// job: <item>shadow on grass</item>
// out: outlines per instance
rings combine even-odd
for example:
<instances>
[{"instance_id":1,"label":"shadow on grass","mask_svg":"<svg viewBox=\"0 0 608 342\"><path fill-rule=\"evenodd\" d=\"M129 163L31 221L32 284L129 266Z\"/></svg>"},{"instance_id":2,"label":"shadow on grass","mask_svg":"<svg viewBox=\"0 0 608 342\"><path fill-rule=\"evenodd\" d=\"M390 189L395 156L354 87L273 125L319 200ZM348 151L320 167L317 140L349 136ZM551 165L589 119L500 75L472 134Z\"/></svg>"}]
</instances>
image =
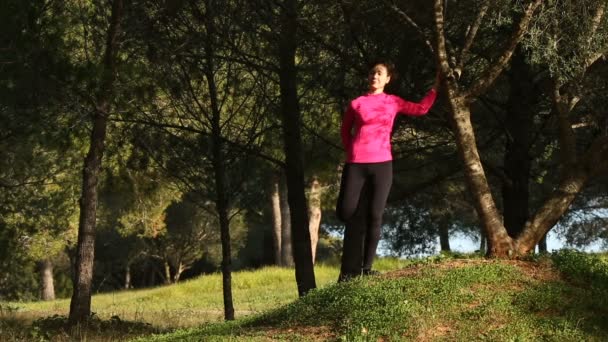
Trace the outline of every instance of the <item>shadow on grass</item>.
<instances>
[{"instance_id":1,"label":"shadow on grass","mask_svg":"<svg viewBox=\"0 0 608 342\"><path fill-rule=\"evenodd\" d=\"M591 338L599 341L608 339L608 302L608 293L599 294L595 289L576 286L557 281L540 284L515 297L513 304L523 312L529 315L548 334L545 338L555 338L557 333L565 337L575 338L577 334L583 334L579 337Z\"/></svg>"},{"instance_id":2,"label":"shadow on grass","mask_svg":"<svg viewBox=\"0 0 608 342\"><path fill-rule=\"evenodd\" d=\"M525 314L529 315L545 331L550 334L543 338L551 339L560 338L568 338L573 340L577 338L592 339L600 341L608 340L608 275L608 264L601 255L589 254L572 250L561 250L551 255L552 263L555 271L560 273L559 280L548 281L536 284L528 288L523 292L515 296L513 304Z\"/></svg>"},{"instance_id":3,"label":"shadow on grass","mask_svg":"<svg viewBox=\"0 0 608 342\"><path fill-rule=\"evenodd\" d=\"M0 336L2 336L2 341L78 341L122 341L146 335L171 332L168 330L162 330L154 327L148 323L127 321L121 320L118 316L114 316L108 320L102 320L94 315L84 324L73 326L68 326L68 321L66 316L57 315L33 320L15 313L10 315L4 314L0 317Z\"/></svg>"}]
</instances>

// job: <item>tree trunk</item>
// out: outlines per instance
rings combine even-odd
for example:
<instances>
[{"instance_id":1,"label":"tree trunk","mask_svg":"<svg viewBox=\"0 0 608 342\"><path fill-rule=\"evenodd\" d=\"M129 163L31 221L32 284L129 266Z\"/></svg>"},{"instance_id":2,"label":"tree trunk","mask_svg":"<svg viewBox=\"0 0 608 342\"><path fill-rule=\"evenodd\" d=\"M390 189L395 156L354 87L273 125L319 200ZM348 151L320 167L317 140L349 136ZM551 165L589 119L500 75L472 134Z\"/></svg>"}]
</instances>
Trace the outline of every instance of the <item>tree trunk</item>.
<instances>
[{"instance_id":1,"label":"tree trunk","mask_svg":"<svg viewBox=\"0 0 608 342\"><path fill-rule=\"evenodd\" d=\"M541 239L538 244L539 253L547 253L547 234L545 234Z\"/></svg>"},{"instance_id":2,"label":"tree trunk","mask_svg":"<svg viewBox=\"0 0 608 342\"><path fill-rule=\"evenodd\" d=\"M211 96L214 115L213 130L213 163L216 187L216 210L218 214L222 249L222 273L225 320L234 320L234 309L232 296L231 279L231 250L230 239L229 216L229 205L226 196L226 182L225 177L226 169L224 163L224 156L220 126L219 108L217 102L217 94L214 82L209 81L214 84L211 90L214 95Z\"/></svg>"},{"instance_id":3,"label":"tree trunk","mask_svg":"<svg viewBox=\"0 0 608 342\"><path fill-rule=\"evenodd\" d=\"M151 262L149 262L146 268L147 270L147 285L148 287L152 287L156 285L156 279L158 270L156 264Z\"/></svg>"},{"instance_id":4,"label":"tree trunk","mask_svg":"<svg viewBox=\"0 0 608 342\"><path fill-rule=\"evenodd\" d=\"M310 218L309 227L309 231L311 240L311 244L312 260L314 265L316 258L316 250L319 237L319 231L321 220L322 213L321 206L321 187L317 177L313 177L310 188L309 197L309 220Z\"/></svg>"},{"instance_id":5,"label":"tree trunk","mask_svg":"<svg viewBox=\"0 0 608 342\"><path fill-rule=\"evenodd\" d=\"M583 189L588 180L598 175L604 175L608 170L608 137L600 135L595 138L590 147L580 159L577 152L576 137L570 118L571 112L580 99L577 89L572 93L572 89L576 89L575 84L565 84L557 79L553 79L553 110L557 112L558 128L558 138L560 157L560 182L558 187L552 195L527 223L524 232L516 241L518 252L523 255L534 250L535 245L545 238L548 232L558 221L562 217L576 197ZM603 17L606 4L602 2L597 8L592 20L592 29L589 36L589 40L597 29ZM586 61L585 68L589 68L602 54L596 54Z\"/></svg>"},{"instance_id":6,"label":"tree trunk","mask_svg":"<svg viewBox=\"0 0 608 342\"><path fill-rule=\"evenodd\" d=\"M477 148L475 136L470 118L470 112L469 107L464 98L450 93L449 99L455 127L454 131L458 149L458 153L461 159L464 163L464 172L467 183L472 195L476 209L487 239L488 246L487 255L491 257L506 257L511 256L514 249L513 241L508 234L501 221L501 216L496 207L480 158Z\"/></svg>"},{"instance_id":7,"label":"tree trunk","mask_svg":"<svg viewBox=\"0 0 608 342\"><path fill-rule=\"evenodd\" d=\"M561 172L562 178L557 188L543 205L527 223L523 233L516 241L518 253L522 255L533 251L536 245L560 219L568 209L570 205L582 190L590 178L600 175L605 175L608 170L608 136L598 136L593 142L589 148L581 158L575 158L580 162L574 167L567 162L568 158L564 158L561 167ZM560 145L567 144L567 139L562 139Z\"/></svg>"},{"instance_id":8,"label":"tree trunk","mask_svg":"<svg viewBox=\"0 0 608 342\"><path fill-rule=\"evenodd\" d=\"M216 32L213 9L217 5L214 0L207 0L205 4L207 12L206 24L207 38L205 43L206 65L205 75L209 89L212 116L211 120L212 136L212 161L214 172L214 177L216 194L216 209L218 216L220 228L220 234L222 250L222 268L223 296L225 320L235 320L234 309L232 294L231 279L231 246L230 237L229 204L227 196L227 189L225 157L222 135L222 130L221 115L217 85L214 77L214 73L216 69L215 60L214 39L220 39L219 32Z\"/></svg>"},{"instance_id":9,"label":"tree trunk","mask_svg":"<svg viewBox=\"0 0 608 342\"><path fill-rule=\"evenodd\" d=\"M180 280L181 276L181 275L185 269L183 263L181 262L179 262L176 268L175 275L174 273L173 279L173 283L177 283Z\"/></svg>"},{"instance_id":10,"label":"tree trunk","mask_svg":"<svg viewBox=\"0 0 608 342\"><path fill-rule=\"evenodd\" d=\"M281 114L283 132L289 205L290 209L296 282L298 287L298 294L302 296L316 287L312 256L306 204L305 187L303 169L301 138L301 122L297 90L297 71L295 63L295 58L297 46L297 21L298 17L296 0L284 0L280 9L280 23L278 28L280 32L278 51L279 56L279 76L281 107Z\"/></svg>"},{"instance_id":11,"label":"tree trunk","mask_svg":"<svg viewBox=\"0 0 608 342\"><path fill-rule=\"evenodd\" d=\"M582 190L587 181L589 176L584 167L579 167L569 173L549 199L543 205L531 219L527 223L523 232L516 242L519 255L527 254L533 251L536 245L558 221L565 213L574 199Z\"/></svg>"},{"instance_id":12,"label":"tree trunk","mask_svg":"<svg viewBox=\"0 0 608 342\"><path fill-rule=\"evenodd\" d=\"M443 79L443 85L446 91L451 113L453 118L454 130L459 155L464 164L464 172L466 180L474 201L475 208L488 242L488 248L487 255L491 257L507 257L512 255L515 250L515 245L512 238L508 234L501 220L501 216L497 209L481 163L470 118L470 100L486 91L494 82L507 65L517 45L527 30L529 24L533 14L543 0L534 0L527 5L523 15L517 24L500 56L479 76L467 90L459 89L458 77L450 65L444 28L444 19L443 0L434 0L436 37L437 41L435 53ZM472 44L476 30L470 30L466 40ZM460 57L461 61L465 56Z\"/></svg>"},{"instance_id":13,"label":"tree trunk","mask_svg":"<svg viewBox=\"0 0 608 342\"><path fill-rule=\"evenodd\" d=\"M529 199L530 157L529 157L531 134L535 112L534 102L539 98L538 88L533 85L531 73L522 53L518 50L512 59L510 81L510 90L507 114L505 120L505 126L507 134L504 161L504 170L508 180L502 187L504 225L510 237L516 238L521 234L528 219Z\"/></svg>"},{"instance_id":14,"label":"tree trunk","mask_svg":"<svg viewBox=\"0 0 608 342\"><path fill-rule=\"evenodd\" d=\"M450 252L451 250L449 240L449 224L444 222L441 222L439 226L439 233L440 247L442 252Z\"/></svg>"},{"instance_id":15,"label":"tree trunk","mask_svg":"<svg viewBox=\"0 0 608 342\"><path fill-rule=\"evenodd\" d=\"M46 259L39 262L40 280L40 285L41 289L40 292L40 296L41 300L46 301L54 300L55 298L54 280L53 273L53 265L51 261Z\"/></svg>"},{"instance_id":16,"label":"tree trunk","mask_svg":"<svg viewBox=\"0 0 608 342\"><path fill-rule=\"evenodd\" d=\"M130 264L127 264L125 268L125 282L124 287L125 289L129 289L132 288L131 277L131 271Z\"/></svg>"},{"instance_id":17,"label":"tree trunk","mask_svg":"<svg viewBox=\"0 0 608 342\"><path fill-rule=\"evenodd\" d=\"M272 180L271 199L272 210L273 224L273 232L274 254L275 264L278 266L282 266L282 236L281 231L282 227L281 222L281 209L279 189L280 176L276 175Z\"/></svg>"},{"instance_id":18,"label":"tree trunk","mask_svg":"<svg viewBox=\"0 0 608 342\"><path fill-rule=\"evenodd\" d=\"M288 190L285 182L283 180L280 184L280 194L279 198L280 202L281 215L281 266L287 267L291 267L294 265L293 261L292 238L291 218L289 205L288 200Z\"/></svg>"},{"instance_id":19,"label":"tree trunk","mask_svg":"<svg viewBox=\"0 0 608 342\"><path fill-rule=\"evenodd\" d=\"M90 145L88 153L84 161L83 173L82 194L80 200L80 213L75 271L73 282L73 293L70 305L69 321L71 325L87 321L91 313L91 296L94 256L98 177L105 145L107 122L110 109L110 103L113 90L116 70L117 38L119 34L119 26L122 15L122 0L114 0L112 4L112 10L103 62L103 77L97 98L97 107L94 112L92 132L90 138Z\"/></svg>"},{"instance_id":20,"label":"tree trunk","mask_svg":"<svg viewBox=\"0 0 608 342\"><path fill-rule=\"evenodd\" d=\"M510 255L513 248L512 240L508 235L502 223L483 169L477 147L475 136L470 118L470 105L466 97L467 93L461 93L457 80L449 64L443 27L444 23L443 3L439 0L435 0L435 23L437 35L436 55L443 78L443 85L445 89L453 120L454 132L460 158L464 164L464 175L473 198L476 210L488 242L487 256L504 257ZM481 91L486 85L491 84L499 69L490 68L488 73L483 80L478 80L474 86L474 93Z\"/></svg>"},{"instance_id":21,"label":"tree trunk","mask_svg":"<svg viewBox=\"0 0 608 342\"><path fill-rule=\"evenodd\" d=\"M170 265L168 261L164 261L164 281L166 285L167 285L171 284L171 278L172 280L170 269Z\"/></svg>"},{"instance_id":22,"label":"tree trunk","mask_svg":"<svg viewBox=\"0 0 608 342\"><path fill-rule=\"evenodd\" d=\"M483 228L482 231L480 233L480 244L479 249L480 253L486 253L487 251L487 240L484 233L483 232Z\"/></svg>"}]
</instances>

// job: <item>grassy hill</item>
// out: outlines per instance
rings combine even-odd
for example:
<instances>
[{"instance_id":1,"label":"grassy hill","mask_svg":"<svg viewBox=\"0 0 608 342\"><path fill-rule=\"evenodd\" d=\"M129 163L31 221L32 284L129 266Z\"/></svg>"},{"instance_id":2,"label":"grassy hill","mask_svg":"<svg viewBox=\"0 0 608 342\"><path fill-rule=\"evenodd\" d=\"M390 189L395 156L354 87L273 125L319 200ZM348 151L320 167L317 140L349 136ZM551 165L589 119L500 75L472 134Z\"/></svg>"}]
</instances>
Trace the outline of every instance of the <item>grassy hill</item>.
<instances>
[{"instance_id":1,"label":"grassy hill","mask_svg":"<svg viewBox=\"0 0 608 342\"><path fill-rule=\"evenodd\" d=\"M8 336L8 340L39 339L68 340L76 335L89 340L120 340L140 336L140 341L263 341L282 340L409 341L474 340L501 341L608 341L608 262L604 256L565 251L550 256L527 261L501 261L472 258L437 257L416 261L385 261L378 266L386 270L381 276L358 279L344 284L335 284L337 269L330 267L319 267L316 272L319 288L303 298L297 300L292 271L274 268L235 273L235 303L238 320L231 322L221 322L221 292L219 275L203 277L177 285L141 291L131 291L94 296L93 306L101 318L86 330L64 332L60 329L65 320L62 316L38 320L32 325L18 324L4 316L2 336ZM30 315L65 310L67 301L51 303L5 304L20 307L12 314ZM209 282L211 277L218 277L217 281Z\"/></svg>"},{"instance_id":2,"label":"grassy hill","mask_svg":"<svg viewBox=\"0 0 608 342\"><path fill-rule=\"evenodd\" d=\"M125 321L146 322L158 328L169 328L186 327L223 319L222 275L218 274L204 275L195 279L183 281L175 285L158 287L149 289L123 291L94 295L92 299L92 311L103 320L118 317ZM233 273L233 294L237 318L252 313L258 313L292 301L298 297L293 270L274 267L268 267L257 271L245 271ZM69 309L69 299L47 302L9 303L4 306L14 306L16 314L20 313L33 318L55 315L67 316ZM316 270L317 281L322 285L335 281L338 272L334 267L318 266Z\"/></svg>"}]
</instances>

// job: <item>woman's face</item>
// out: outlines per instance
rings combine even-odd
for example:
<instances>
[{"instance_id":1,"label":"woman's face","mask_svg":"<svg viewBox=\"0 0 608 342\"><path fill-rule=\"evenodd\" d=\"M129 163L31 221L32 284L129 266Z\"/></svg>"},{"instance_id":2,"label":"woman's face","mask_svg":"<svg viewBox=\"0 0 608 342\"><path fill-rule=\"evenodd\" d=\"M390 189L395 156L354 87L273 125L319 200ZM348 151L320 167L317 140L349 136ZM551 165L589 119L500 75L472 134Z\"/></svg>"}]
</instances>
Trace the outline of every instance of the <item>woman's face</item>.
<instances>
[{"instance_id":1,"label":"woman's face","mask_svg":"<svg viewBox=\"0 0 608 342\"><path fill-rule=\"evenodd\" d=\"M390 80L390 76L388 74L386 66L382 64L378 64L373 67L370 71L368 78L370 90L375 91L382 91L387 84L388 84Z\"/></svg>"}]
</instances>

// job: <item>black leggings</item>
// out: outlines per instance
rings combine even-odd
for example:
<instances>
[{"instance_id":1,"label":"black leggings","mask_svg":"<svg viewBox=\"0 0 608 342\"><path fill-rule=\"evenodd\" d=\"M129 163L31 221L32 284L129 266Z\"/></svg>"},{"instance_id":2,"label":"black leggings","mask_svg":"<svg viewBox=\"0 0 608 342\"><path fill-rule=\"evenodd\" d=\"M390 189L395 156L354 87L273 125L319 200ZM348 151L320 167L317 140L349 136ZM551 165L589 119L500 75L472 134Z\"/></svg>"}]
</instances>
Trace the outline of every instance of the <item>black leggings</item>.
<instances>
[{"instance_id":1,"label":"black leggings","mask_svg":"<svg viewBox=\"0 0 608 342\"><path fill-rule=\"evenodd\" d=\"M336 211L338 218L345 223L345 228L340 280L343 280L361 274L363 270L371 270L381 233L382 216L390 190L392 182L392 161L377 163L348 163L344 165Z\"/></svg>"}]
</instances>

